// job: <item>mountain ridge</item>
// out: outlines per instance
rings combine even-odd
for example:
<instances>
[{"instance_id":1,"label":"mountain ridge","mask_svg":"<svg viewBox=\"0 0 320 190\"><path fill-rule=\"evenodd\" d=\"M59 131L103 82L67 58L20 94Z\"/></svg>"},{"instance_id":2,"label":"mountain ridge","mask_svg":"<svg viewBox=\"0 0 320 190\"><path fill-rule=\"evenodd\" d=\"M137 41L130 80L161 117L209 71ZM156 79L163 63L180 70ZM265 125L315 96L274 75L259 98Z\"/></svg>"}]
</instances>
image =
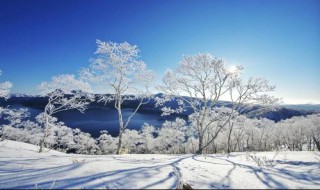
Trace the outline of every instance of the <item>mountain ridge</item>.
<instances>
[{"instance_id":1,"label":"mountain ridge","mask_svg":"<svg viewBox=\"0 0 320 190\"><path fill-rule=\"evenodd\" d=\"M275 111L268 111L262 114L251 116L261 118L267 118L277 122L281 120L290 118L296 116L304 116L317 113L320 113L320 104L318 105L312 105L316 108L310 107L306 105L302 105L298 106L299 105L279 105L279 108ZM6 100L0 100L0 105L3 106L22 107L31 108L35 108L40 109L44 108L47 102L47 97L37 95L33 95L11 94L13 95ZM142 105L139 111L140 113L147 112L152 112L161 114L161 107L155 107L155 99L153 98L148 104ZM88 109L90 109L106 107L113 108L113 104L109 103L105 106L104 103L93 102L89 104ZM139 101L128 101L123 103L123 108L135 108ZM223 106L230 107L230 102L226 101L218 101L216 104L217 108ZM174 100L166 103L167 106L174 107L178 106ZM185 112L187 113L177 114L177 116L188 117L186 116L192 112L189 111ZM251 109L257 109L261 106L257 105ZM155 97L159 97L162 94L156 94Z\"/></svg>"}]
</instances>

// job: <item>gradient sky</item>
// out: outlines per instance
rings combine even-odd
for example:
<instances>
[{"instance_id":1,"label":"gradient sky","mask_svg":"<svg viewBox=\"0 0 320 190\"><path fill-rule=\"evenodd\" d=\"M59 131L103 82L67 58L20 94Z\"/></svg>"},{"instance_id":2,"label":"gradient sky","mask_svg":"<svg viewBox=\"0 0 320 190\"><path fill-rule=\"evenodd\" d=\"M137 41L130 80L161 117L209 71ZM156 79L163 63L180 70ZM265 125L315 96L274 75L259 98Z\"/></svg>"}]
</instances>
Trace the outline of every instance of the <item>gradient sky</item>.
<instances>
[{"instance_id":1,"label":"gradient sky","mask_svg":"<svg viewBox=\"0 0 320 190\"><path fill-rule=\"evenodd\" d=\"M320 0L246 0L227 1L207 0L194 1L182 0L167 1L153 0L138 1L129 0L125 1L91 0L82 1L64 0L0 0L0 69L4 72L1 81L8 80L14 83L12 93L38 94L37 87L42 81L47 81L54 75L67 73L76 74L81 67L86 67L96 48L95 40L121 42L126 41L139 47L141 51L141 57L151 69L155 70L160 78L166 69L176 67L182 55L191 55L199 52L210 53L218 57L227 59L233 64L242 64L245 69L245 76L261 76L269 79L271 83L276 85L277 89L274 95L282 97L285 103L320 103Z\"/></svg>"}]
</instances>

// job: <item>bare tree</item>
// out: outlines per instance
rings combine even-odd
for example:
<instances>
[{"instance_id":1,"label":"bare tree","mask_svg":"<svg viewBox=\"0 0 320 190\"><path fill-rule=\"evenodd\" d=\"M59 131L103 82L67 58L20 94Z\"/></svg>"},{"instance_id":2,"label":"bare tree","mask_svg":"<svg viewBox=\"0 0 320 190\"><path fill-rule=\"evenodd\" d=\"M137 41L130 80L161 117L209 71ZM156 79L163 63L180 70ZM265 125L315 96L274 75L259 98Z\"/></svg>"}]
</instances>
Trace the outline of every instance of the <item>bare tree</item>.
<instances>
[{"instance_id":1,"label":"bare tree","mask_svg":"<svg viewBox=\"0 0 320 190\"><path fill-rule=\"evenodd\" d=\"M197 153L202 154L203 149L216 138L222 129L229 124L231 126L230 122L237 110L246 104L255 104L259 102L264 103L270 103L274 100L278 100L263 93L265 92L274 90L274 86L269 86L266 80L258 78L250 78L247 83L243 83L239 76L244 67L240 66L235 66L227 67L224 60L216 58L209 54L199 54L191 56L184 56L179 65L174 71L168 70L163 78L163 85L159 87L159 90L165 94L161 98L157 98L157 105L163 106L162 110L164 116L173 113L181 113L190 109L193 113L197 113L197 117L192 118L196 120L195 124L197 129L197 133L199 141L199 145ZM219 130L207 137L206 143L204 145L204 136L207 135L209 126L215 121L210 119L208 124L208 118L219 100L225 95L230 95L229 99L231 100L231 110L223 123L220 122ZM178 106L175 108L165 106L165 102L172 101L172 100L177 101Z\"/></svg>"},{"instance_id":2,"label":"bare tree","mask_svg":"<svg viewBox=\"0 0 320 190\"><path fill-rule=\"evenodd\" d=\"M122 43L104 42L97 39L97 49L95 53L97 57L91 60L90 68L80 70L83 78L97 85L110 95L101 94L98 101L103 102L106 104L110 102L114 102L114 106L118 112L119 128L119 138L117 152L118 155L122 147L122 136L128 125L131 119L138 110L143 104L147 104L150 100L151 95L149 90L151 83L156 75L152 71L147 69L145 63L139 59L138 53L140 52L136 45L131 45L126 42ZM138 101L138 104L132 113L125 119L122 112L122 105L124 101Z\"/></svg>"},{"instance_id":3,"label":"bare tree","mask_svg":"<svg viewBox=\"0 0 320 190\"><path fill-rule=\"evenodd\" d=\"M42 152L44 147L45 141L49 134L50 128L49 118L54 114L59 112L68 110L72 109L76 109L83 113L87 107L90 102L94 100L94 96L87 92L91 90L88 84L80 80L76 79L74 75L63 74L65 75L54 76L50 82L42 82L39 87L40 91L43 96L48 97L48 102L44 109L45 118L44 127L44 132L43 136L40 141L39 145L40 147L39 152Z\"/></svg>"}]
</instances>

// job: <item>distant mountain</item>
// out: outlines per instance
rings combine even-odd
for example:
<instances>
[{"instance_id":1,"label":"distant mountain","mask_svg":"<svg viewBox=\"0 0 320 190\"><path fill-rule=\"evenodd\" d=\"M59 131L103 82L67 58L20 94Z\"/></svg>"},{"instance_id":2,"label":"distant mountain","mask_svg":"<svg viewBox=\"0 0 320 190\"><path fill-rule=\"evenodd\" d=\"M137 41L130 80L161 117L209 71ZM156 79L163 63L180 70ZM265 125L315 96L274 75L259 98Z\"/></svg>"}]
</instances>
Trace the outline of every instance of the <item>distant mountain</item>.
<instances>
[{"instance_id":1,"label":"distant mountain","mask_svg":"<svg viewBox=\"0 0 320 190\"><path fill-rule=\"evenodd\" d=\"M279 109L278 109L275 111L271 111L264 113L258 116L266 119L267 118L274 121L279 122L277 121L288 119L295 116L305 116L317 113L320 113L319 111L304 110L300 110L284 108L283 107Z\"/></svg>"},{"instance_id":2,"label":"distant mountain","mask_svg":"<svg viewBox=\"0 0 320 190\"><path fill-rule=\"evenodd\" d=\"M290 105L283 105L281 106L289 109L302 110L318 111L320 111L320 104L292 104Z\"/></svg>"},{"instance_id":3,"label":"distant mountain","mask_svg":"<svg viewBox=\"0 0 320 190\"><path fill-rule=\"evenodd\" d=\"M12 97L39 97L39 95L31 95L20 93L13 93L9 95Z\"/></svg>"},{"instance_id":4,"label":"distant mountain","mask_svg":"<svg viewBox=\"0 0 320 190\"><path fill-rule=\"evenodd\" d=\"M275 111L271 111L263 113L254 114L253 116L251 113L250 117L267 118L276 121L276 122L281 120L290 118L294 116L304 116L316 113L320 113L320 105L309 105L283 105ZM10 98L6 100L2 99L0 101L0 106L7 106L9 105L16 108L23 107L35 109L43 109L47 102L47 97L25 95L21 94L13 94ZM153 98L148 104L141 106L140 113L152 113L156 114L161 115L161 107L155 107L155 101ZM129 101L123 103L123 108L135 108L139 101ZM93 102L87 107L90 109L102 108L105 107L104 103ZM230 102L224 101L220 101L215 104L219 107L223 106L230 107ZM174 107L178 106L177 105L176 101L166 102L166 106ZM192 112L190 110L182 114L175 115L177 116L185 118ZM262 107L256 106L250 109L243 113L249 113ZM113 109L114 104L112 103L105 105L111 109ZM159 96L162 94L158 94L155 96Z\"/></svg>"}]
</instances>

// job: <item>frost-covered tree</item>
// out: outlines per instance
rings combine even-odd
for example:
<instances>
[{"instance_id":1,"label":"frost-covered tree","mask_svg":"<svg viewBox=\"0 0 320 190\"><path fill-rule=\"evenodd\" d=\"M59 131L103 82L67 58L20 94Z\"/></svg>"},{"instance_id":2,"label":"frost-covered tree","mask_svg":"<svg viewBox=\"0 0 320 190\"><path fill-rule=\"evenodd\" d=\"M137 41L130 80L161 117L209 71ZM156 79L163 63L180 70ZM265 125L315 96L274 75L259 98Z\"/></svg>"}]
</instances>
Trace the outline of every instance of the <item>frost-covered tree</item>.
<instances>
[{"instance_id":1,"label":"frost-covered tree","mask_svg":"<svg viewBox=\"0 0 320 190\"><path fill-rule=\"evenodd\" d=\"M230 137L233 130L234 125L231 123L232 119L236 117L237 111L243 114L250 115L260 113L267 111L274 110L276 106L279 99L269 95L267 93L274 91L275 86L269 85L269 83L266 79L257 77L251 77L246 81L240 78L240 75L233 75L233 78L229 84L230 84L229 92L229 96L231 101L231 106L232 110L236 110L231 112L230 119L227 125L229 130L228 139L229 139L228 146L228 154L231 150L230 143ZM260 105L258 108L253 109L257 104Z\"/></svg>"},{"instance_id":2,"label":"frost-covered tree","mask_svg":"<svg viewBox=\"0 0 320 190\"><path fill-rule=\"evenodd\" d=\"M280 123L282 125L284 125L287 133L287 138L286 136L288 147L291 150L302 150L306 144L309 150L310 149L312 144L316 145L316 147L319 151L320 145L320 124L319 126L320 118L320 114L313 114L315 115L310 115L306 117L301 116L299 117L293 117Z\"/></svg>"},{"instance_id":3,"label":"frost-covered tree","mask_svg":"<svg viewBox=\"0 0 320 190\"><path fill-rule=\"evenodd\" d=\"M56 145L56 149L59 150L63 151L67 151L73 148L73 147L75 143L73 140L73 133L72 129L64 125L64 122L62 125L58 125L57 128L55 135L56 135L56 140L55 138Z\"/></svg>"},{"instance_id":4,"label":"frost-covered tree","mask_svg":"<svg viewBox=\"0 0 320 190\"><path fill-rule=\"evenodd\" d=\"M312 138L316 146L318 151L320 151L320 114L314 114L316 115L309 116L309 118L313 124L314 126L312 130Z\"/></svg>"},{"instance_id":5,"label":"frost-covered tree","mask_svg":"<svg viewBox=\"0 0 320 190\"><path fill-rule=\"evenodd\" d=\"M280 123L283 127L283 131L284 129L286 133L285 136L286 140L286 144L289 150L295 151L298 150L302 150L302 146L304 135L304 130L305 130L301 124L305 123L305 121L301 123L302 122L299 122L304 120L304 117L292 117L292 118L285 120Z\"/></svg>"},{"instance_id":6,"label":"frost-covered tree","mask_svg":"<svg viewBox=\"0 0 320 190\"><path fill-rule=\"evenodd\" d=\"M198 115L192 118L196 120L192 122L197 126L197 135L199 140L197 153L201 154L204 148L215 139L222 129L229 124L229 122L234 116L235 111L239 109L246 104L255 104L259 102L264 103L270 103L277 99L265 94L266 91L271 91L275 88L269 85L266 80L258 78L250 78L245 84L239 77L243 68L240 66L227 67L224 60L216 58L209 54L199 54L191 56L184 56L178 66L175 70L167 70L163 79L163 85L159 87L159 90L164 93L163 97L157 99L157 105L162 107L163 115L167 115L173 113L179 113L187 111L190 111ZM211 134L211 135L205 144L204 142L204 137L208 134L206 121L210 111L214 108L221 97L226 95L230 95L231 105L231 111L225 122L216 133ZM172 100L177 102L178 106L174 108L166 106L165 102L172 101Z\"/></svg>"},{"instance_id":7,"label":"frost-covered tree","mask_svg":"<svg viewBox=\"0 0 320 190\"><path fill-rule=\"evenodd\" d=\"M161 152L174 154L178 154L184 152L182 144L186 141L186 132L187 130L186 121L180 118L176 118L176 120L174 121L165 121L162 126L158 133L158 137L156 139L156 146L158 151Z\"/></svg>"},{"instance_id":8,"label":"frost-covered tree","mask_svg":"<svg viewBox=\"0 0 320 190\"><path fill-rule=\"evenodd\" d=\"M98 145L97 147L97 142L94 138L93 139L89 133L85 133L80 130L81 129L75 129L73 130L74 142L75 142L74 147L76 153L81 154L95 154L99 152L100 152Z\"/></svg>"},{"instance_id":9,"label":"frost-covered tree","mask_svg":"<svg viewBox=\"0 0 320 190\"><path fill-rule=\"evenodd\" d=\"M14 126L21 123L23 119L28 118L30 114L26 108L22 108L18 109L5 109L2 111L2 115L5 120L9 121L8 125L13 126Z\"/></svg>"},{"instance_id":10,"label":"frost-covered tree","mask_svg":"<svg viewBox=\"0 0 320 190\"><path fill-rule=\"evenodd\" d=\"M141 137L140 142L142 143L141 148L143 153L153 153L153 151L155 147L155 139L154 134L157 132L154 126L150 125L146 123L144 123L141 130Z\"/></svg>"},{"instance_id":11,"label":"frost-covered tree","mask_svg":"<svg viewBox=\"0 0 320 190\"><path fill-rule=\"evenodd\" d=\"M288 120L281 121L277 123L274 127L274 133L273 131L274 141L274 145L278 147L287 148L290 150L291 150L291 144L292 146L291 139L291 130L293 130L293 128L289 129L291 125L289 122L290 120L286 119Z\"/></svg>"},{"instance_id":12,"label":"frost-covered tree","mask_svg":"<svg viewBox=\"0 0 320 190\"><path fill-rule=\"evenodd\" d=\"M8 98L10 94L10 90L12 87L13 86L11 82L7 81L3 82L1 82L0 85L0 98L4 98L6 99ZM0 69L0 76L2 75L2 71Z\"/></svg>"},{"instance_id":13,"label":"frost-covered tree","mask_svg":"<svg viewBox=\"0 0 320 190\"><path fill-rule=\"evenodd\" d=\"M10 93L10 89L12 88L12 84L11 82L5 81L6 82L1 82L0 85L0 98L8 99L7 98L9 97ZM1 118L4 112L5 113L6 110L7 109L0 106L0 114ZM3 126L1 126L0 129L0 141L2 140L3 134ZM2 75L2 71L0 69L0 76Z\"/></svg>"},{"instance_id":14,"label":"frost-covered tree","mask_svg":"<svg viewBox=\"0 0 320 190\"><path fill-rule=\"evenodd\" d=\"M91 90L88 84L78 79L76 79L74 75L64 74L65 75L60 75L52 77L51 81L47 82L42 82L39 87L42 96L48 97L48 102L44 109L44 114L45 122L43 123L44 127L44 134L40 141L39 145L40 147L39 152L43 151L45 140L49 135L50 127L49 122L49 118L54 114L63 111L74 109L79 110L82 114L87 107L88 104L94 100L94 96L88 92Z\"/></svg>"},{"instance_id":15,"label":"frost-covered tree","mask_svg":"<svg viewBox=\"0 0 320 190\"><path fill-rule=\"evenodd\" d=\"M117 139L117 138L112 137L109 133L108 135L108 131L104 130L102 132L101 130L101 135L97 139L100 150L100 154L112 154L116 153L117 147L116 143Z\"/></svg>"},{"instance_id":16,"label":"frost-covered tree","mask_svg":"<svg viewBox=\"0 0 320 190\"><path fill-rule=\"evenodd\" d=\"M25 108L16 109L2 108L0 106L0 113L1 111L0 117L4 119L4 120L8 122L8 124L0 126L0 140L5 139L13 139L11 140L18 139L15 137L13 137L18 135L18 132L14 133L13 131L15 131L20 130L15 128L19 128L23 127L21 124L25 118L29 117L29 113L27 109Z\"/></svg>"},{"instance_id":17,"label":"frost-covered tree","mask_svg":"<svg viewBox=\"0 0 320 190\"><path fill-rule=\"evenodd\" d=\"M21 133L25 134L21 137L24 138L20 141L36 145L39 145L40 140L43 134L43 129L39 124L39 123L32 121L28 120L21 122L21 126L24 126L20 129L24 132Z\"/></svg>"},{"instance_id":18,"label":"frost-covered tree","mask_svg":"<svg viewBox=\"0 0 320 190\"><path fill-rule=\"evenodd\" d=\"M244 136L244 125L246 124L247 118L243 115L239 115L237 112L234 117L229 121L226 131L227 135L227 151L225 152L230 153L231 151L235 151L237 148L241 148L241 142Z\"/></svg>"},{"instance_id":19,"label":"frost-covered tree","mask_svg":"<svg viewBox=\"0 0 320 190\"><path fill-rule=\"evenodd\" d=\"M43 143L43 146L49 148L56 148L57 143L58 145L57 138L57 132L58 132L60 127L64 125L64 123L63 122L59 122L57 118L50 115L48 115L44 112L43 112L36 116L36 122L41 126L47 126L44 128L42 127L42 137L40 140L39 144L41 143ZM44 140L43 137L45 133L46 137ZM44 141L42 142L41 141L42 139Z\"/></svg>"},{"instance_id":20,"label":"frost-covered tree","mask_svg":"<svg viewBox=\"0 0 320 190\"><path fill-rule=\"evenodd\" d=\"M123 148L121 153L138 153L139 148L138 147L140 143L141 137L138 131L136 130L134 130L126 129L123 134Z\"/></svg>"},{"instance_id":21,"label":"frost-covered tree","mask_svg":"<svg viewBox=\"0 0 320 190\"><path fill-rule=\"evenodd\" d=\"M256 137L257 141L256 143L257 147L256 146L255 150L262 151L266 151L268 148L268 146L270 143L269 139L270 141L271 136L270 132L272 127L274 127L274 122L268 119L263 118L261 119L254 119L252 123L255 128L257 128L257 132L254 134L257 138Z\"/></svg>"},{"instance_id":22,"label":"frost-covered tree","mask_svg":"<svg viewBox=\"0 0 320 190\"><path fill-rule=\"evenodd\" d=\"M196 152L198 149L198 141L199 143L198 139L195 139L197 138L193 136L189 136L186 142L184 143L185 153L192 153L192 154L196 153Z\"/></svg>"},{"instance_id":23,"label":"frost-covered tree","mask_svg":"<svg viewBox=\"0 0 320 190\"><path fill-rule=\"evenodd\" d=\"M36 139L39 132L37 124L28 120L24 121L25 118L29 117L29 113L27 109L26 108L14 109L10 109L10 107L8 107L4 108L0 106L0 117L8 122L6 125L1 125L0 128L0 141L5 138L5 139L18 140L16 141L28 142L33 143L33 140ZM10 95L10 90L13 86L11 82L6 81L1 83L0 84L0 98L8 99ZM0 77L2 73L0 69Z\"/></svg>"},{"instance_id":24,"label":"frost-covered tree","mask_svg":"<svg viewBox=\"0 0 320 190\"><path fill-rule=\"evenodd\" d=\"M202 150L208 147L218 136L223 130L225 130L226 123L229 122L229 118L232 111L230 108L224 107L216 108L218 107L214 107L206 111L204 109L200 112L195 112L190 115L189 116L189 120L191 123L191 127L192 127L198 132L199 138L202 138ZM202 127L200 127L199 122L199 121L201 117Z\"/></svg>"},{"instance_id":25,"label":"frost-covered tree","mask_svg":"<svg viewBox=\"0 0 320 190\"><path fill-rule=\"evenodd\" d=\"M119 132L117 154L119 154L122 147L122 140L123 132L126 130L131 119L141 106L149 102L151 94L150 93L150 85L155 76L153 72L147 69L145 63L139 59L139 50L137 46L131 45L126 42L122 43L104 42L97 39L97 49L95 53L97 57L91 60L90 68L82 69L80 72L83 78L95 84L105 91L109 95L100 95L98 101L106 103L113 102L118 113L119 127ZM126 101L139 101L133 112L125 118L122 112L122 104Z\"/></svg>"}]
</instances>

